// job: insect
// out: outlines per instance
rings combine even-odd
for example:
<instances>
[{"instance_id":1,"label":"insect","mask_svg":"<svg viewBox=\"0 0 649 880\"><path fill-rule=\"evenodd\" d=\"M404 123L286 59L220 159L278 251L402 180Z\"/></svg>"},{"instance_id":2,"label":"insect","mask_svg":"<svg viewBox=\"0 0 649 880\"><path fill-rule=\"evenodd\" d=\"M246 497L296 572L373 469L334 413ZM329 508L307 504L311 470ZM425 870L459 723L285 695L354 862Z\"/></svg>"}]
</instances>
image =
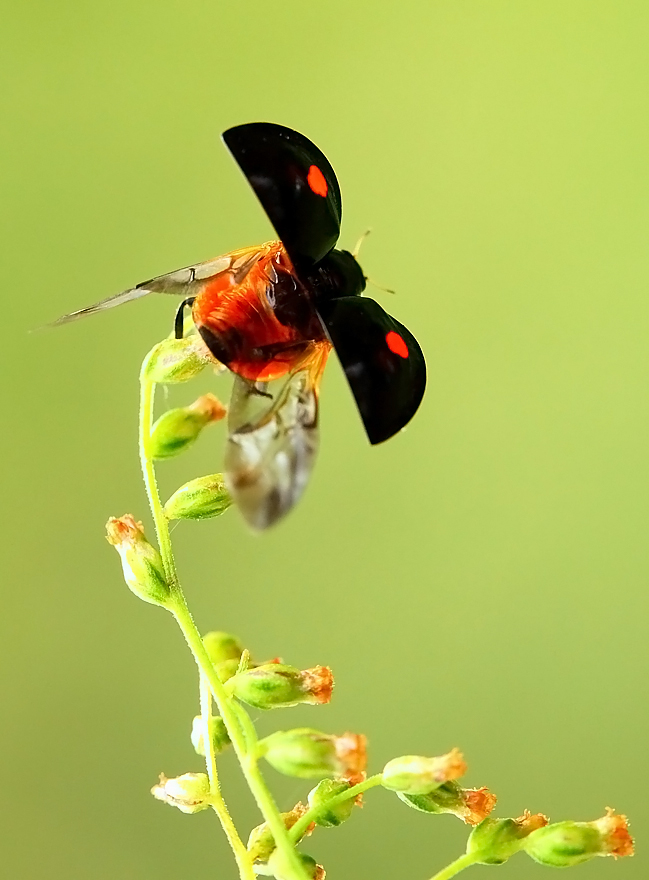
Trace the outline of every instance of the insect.
<instances>
[{"instance_id":1,"label":"insect","mask_svg":"<svg viewBox=\"0 0 649 880\"><path fill-rule=\"evenodd\" d=\"M272 123L249 123L226 130L222 138L257 196L279 238L151 279L94 305L59 318L60 324L155 292L183 295L174 326L177 338L183 334L185 308L190 307L194 326L214 358L234 374L225 458L226 479L232 495L247 522L255 529L265 529L285 515L302 495L314 463L318 445L318 392L323 371L332 346L341 362L370 442L375 445L393 436L413 417L423 397L427 370L421 348L411 333L373 300L362 296L367 281L354 255L334 248L340 233L342 205L339 185L329 161L309 139L294 130Z\"/></svg>"}]
</instances>

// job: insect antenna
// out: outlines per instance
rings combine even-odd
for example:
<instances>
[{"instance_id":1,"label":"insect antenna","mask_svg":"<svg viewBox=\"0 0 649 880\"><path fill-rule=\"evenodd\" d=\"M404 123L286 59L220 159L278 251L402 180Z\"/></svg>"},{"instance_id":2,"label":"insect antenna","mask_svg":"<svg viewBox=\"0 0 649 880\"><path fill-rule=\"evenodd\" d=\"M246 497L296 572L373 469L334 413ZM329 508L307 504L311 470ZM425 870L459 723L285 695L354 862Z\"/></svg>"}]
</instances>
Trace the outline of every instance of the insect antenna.
<instances>
[{"instance_id":1,"label":"insect antenna","mask_svg":"<svg viewBox=\"0 0 649 880\"><path fill-rule=\"evenodd\" d=\"M362 244L372 231L369 227L359 238L352 252L352 256L357 260ZM366 281L377 289L390 294L395 294L395 290L382 286L366 276L364 276Z\"/></svg>"}]
</instances>

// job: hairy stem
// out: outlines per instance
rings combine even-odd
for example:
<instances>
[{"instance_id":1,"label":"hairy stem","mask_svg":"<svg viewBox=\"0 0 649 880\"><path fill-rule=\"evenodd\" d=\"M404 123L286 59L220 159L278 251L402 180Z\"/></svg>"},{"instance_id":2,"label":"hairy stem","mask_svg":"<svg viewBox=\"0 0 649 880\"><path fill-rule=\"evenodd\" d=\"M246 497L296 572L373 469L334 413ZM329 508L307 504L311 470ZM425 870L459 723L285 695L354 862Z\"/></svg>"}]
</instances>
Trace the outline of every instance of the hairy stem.
<instances>
[{"instance_id":1,"label":"hairy stem","mask_svg":"<svg viewBox=\"0 0 649 880\"><path fill-rule=\"evenodd\" d=\"M465 869L476 863L477 859L476 854L464 854L437 873L430 880L449 880Z\"/></svg>"},{"instance_id":2,"label":"hairy stem","mask_svg":"<svg viewBox=\"0 0 649 880\"><path fill-rule=\"evenodd\" d=\"M257 756L247 748L246 737L242 728L235 708L208 655L199 632L193 620L178 580L168 524L159 495L153 463L150 453L150 437L153 420L153 410L155 386L146 376L147 357L144 362L141 374L139 449L143 476L154 522L160 551L171 592L167 608L174 616L194 657L200 672L205 676L224 722L247 783L264 818L271 830L278 848L283 852L287 866L291 872L290 880L309 880L291 841L278 808L267 786L257 763Z\"/></svg>"},{"instance_id":3,"label":"hairy stem","mask_svg":"<svg viewBox=\"0 0 649 880\"><path fill-rule=\"evenodd\" d=\"M376 774L360 783L332 797L323 803L311 808L293 825L289 832L289 836L293 843L297 843L302 837L307 830L309 825L316 820L318 816L341 803L381 784L382 774Z\"/></svg>"},{"instance_id":4,"label":"hairy stem","mask_svg":"<svg viewBox=\"0 0 649 880\"><path fill-rule=\"evenodd\" d=\"M241 880L255 880L256 876L248 852L239 835L221 793L212 739L210 735L210 726L212 698L208 682L201 673L200 678L200 705L203 728L203 740L207 771L210 782L211 804L219 819L232 849L238 866Z\"/></svg>"}]
</instances>

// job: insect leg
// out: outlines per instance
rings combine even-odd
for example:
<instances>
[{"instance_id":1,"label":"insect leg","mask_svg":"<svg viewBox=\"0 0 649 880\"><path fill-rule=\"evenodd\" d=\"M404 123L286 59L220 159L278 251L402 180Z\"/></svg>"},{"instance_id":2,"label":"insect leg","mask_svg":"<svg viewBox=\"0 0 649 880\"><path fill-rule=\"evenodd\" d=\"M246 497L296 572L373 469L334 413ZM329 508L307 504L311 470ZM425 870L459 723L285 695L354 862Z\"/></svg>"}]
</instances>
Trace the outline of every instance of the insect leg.
<instances>
[{"instance_id":1,"label":"insect leg","mask_svg":"<svg viewBox=\"0 0 649 880\"><path fill-rule=\"evenodd\" d=\"M193 305L196 297L189 297L182 301L177 310L174 323L175 339L182 339L184 331L184 316L185 308Z\"/></svg>"}]
</instances>

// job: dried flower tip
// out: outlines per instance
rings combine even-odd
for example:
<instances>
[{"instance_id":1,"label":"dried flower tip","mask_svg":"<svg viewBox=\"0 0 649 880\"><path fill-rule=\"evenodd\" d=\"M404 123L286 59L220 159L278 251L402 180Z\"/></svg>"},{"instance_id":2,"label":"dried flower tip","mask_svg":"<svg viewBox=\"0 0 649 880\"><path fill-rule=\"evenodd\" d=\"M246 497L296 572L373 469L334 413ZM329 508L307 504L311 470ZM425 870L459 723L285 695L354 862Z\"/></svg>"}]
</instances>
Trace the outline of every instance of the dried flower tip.
<instances>
[{"instance_id":1,"label":"dried flower tip","mask_svg":"<svg viewBox=\"0 0 649 880\"><path fill-rule=\"evenodd\" d=\"M200 336L196 334L180 339L168 338L154 347L146 358L142 368L142 377L153 382L163 384L173 384L187 381L197 376L211 360L209 353Z\"/></svg>"},{"instance_id":2,"label":"dried flower tip","mask_svg":"<svg viewBox=\"0 0 649 880\"><path fill-rule=\"evenodd\" d=\"M268 862L268 869L277 880L293 880L295 873L291 865L288 864L283 850L275 849ZM326 873L323 867L317 864L313 858L303 853L297 852L296 854L302 864L303 869L306 875L311 880L324 880Z\"/></svg>"},{"instance_id":3,"label":"dried flower tip","mask_svg":"<svg viewBox=\"0 0 649 880\"><path fill-rule=\"evenodd\" d=\"M587 861L596 856L608 856L621 857L634 855L634 843L629 833L626 816L616 814L608 807L606 816L592 822L574 822L568 821L552 824L533 832L526 840L523 848L536 861L544 865L558 867L568 867Z\"/></svg>"},{"instance_id":4,"label":"dried flower tip","mask_svg":"<svg viewBox=\"0 0 649 880\"><path fill-rule=\"evenodd\" d=\"M431 792L421 795L412 795L397 791L397 796L406 804L420 811L430 813L451 813L471 825L477 825L486 818L494 808L497 798L487 788L475 789L462 789L455 781L449 781Z\"/></svg>"},{"instance_id":5,"label":"dried flower tip","mask_svg":"<svg viewBox=\"0 0 649 880\"><path fill-rule=\"evenodd\" d=\"M271 663L261 665L234 676L228 683L232 693L243 702L260 709L282 708L304 703L317 704L329 701L333 687L333 676L329 667L317 667L303 671L291 666Z\"/></svg>"},{"instance_id":6,"label":"dried flower tip","mask_svg":"<svg viewBox=\"0 0 649 880\"><path fill-rule=\"evenodd\" d=\"M125 580L127 585L135 595L147 602L164 606L171 596L164 572L162 560L159 553L146 539L141 521L137 522L131 514L117 518L111 517L106 525L107 539L117 550L120 556Z\"/></svg>"},{"instance_id":7,"label":"dried flower tip","mask_svg":"<svg viewBox=\"0 0 649 880\"><path fill-rule=\"evenodd\" d=\"M314 778L332 776L347 778L349 773L358 772L358 768L365 763L365 736L347 733L339 737L308 728L301 728L287 731L278 731L259 742L260 752L274 768L285 775L303 778Z\"/></svg>"},{"instance_id":8,"label":"dried flower tip","mask_svg":"<svg viewBox=\"0 0 649 880\"><path fill-rule=\"evenodd\" d=\"M252 829L247 844L247 849L253 862L262 863L266 863L276 846L273 835L266 822ZM281 814L282 819L287 830L293 827L298 820L306 813L308 808L303 803L298 802L292 810ZM313 826L310 826L305 835L310 834Z\"/></svg>"},{"instance_id":9,"label":"dried flower tip","mask_svg":"<svg viewBox=\"0 0 649 880\"><path fill-rule=\"evenodd\" d=\"M347 732L335 738L336 754L343 769L337 774L352 785L358 784L365 779L367 764L367 737L362 734Z\"/></svg>"},{"instance_id":10,"label":"dried flower tip","mask_svg":"<svg viewBox=\"0 0 649 880\"><path fill-rule=\"evenodd\" d=\"M214 754L220 754L231 742L223 719L219 716L211 716L209 719L209 728L211 741ZM206 754L204 734L204 725L202 716L196 716L193 720L191 736L191 741L196 753L204 757Z\"/></svg>"},{"instance_id":11,"label":"dried flower tip","mask_svg":"<svg viewBox=\"0 0 649 880\"><path fill-rule=\"evenodd\" d=\"M467 845L467 853L472 854L476 857L476 861L481 864L502 864L522 848L524 839L537 829L546 826L549 820L542 814L533 815L527 811L518 819L485 819L471 831Z\"/></svg>"},{"instance_id":12,"label":"dried flower tip","mask_svg":"<svg viewBox=\"0 0 649 880\"><path fill-rule=\"evenodd\" d=\"M351 797L331 806L327 806L332 799L348 790L351 786L347 781L326 779L320 781L314 789L308 794L308 803L310 808L322 808L315 820L316 825L324 827L335 827L341 824L350 817L356 802L355 798Z\"/></svg>"},{"instance_id":13,"label":"dried flower tip","mask_svg":"<svg viewBox=\"0 0 649 880\"><path fill-rule=\"evenodd\" d=\"M150 454L155 459L165 459L173 457L184 451L194 443L206 425L212 422L221 420L226 414L226 410L222 403L212 394L205 394L189 406L173 409L166 412L157 420L152 429L150 439Z\"/></svg>"},{"instance_id":14,"label":"dried flower tip","mask_svg":"<svg viewBox=\"0 0 649 880\"><path fill-rule=\"evenodd\" d=\"M212 518L222 514L232 505L232 499L225 485L223 474L212 474L192 480L182 486L169 498L164 507L165 514L169 520L178 520L182 519L197 520Z\"/></svg>"},{"instance_id":15,"label":"dried flower tip","mask_svg":"<svg viewBox=\"0 0 649 880\"><path fill-rule=\"evenodd\" d=\"M444 783L461 777L467 771L467 766L460 751L455 748L446 754L436 757L426 757L409 755L396 758L387 763L382 773L382 785L390 790L412 794L426 794L434 790Z\"/></svg>"},{"instance_id":16,"label":"dried flower tip","mask_svg":"<svg viewBox=\"0 0 649 880\"><path fill-rule=\"evenodd\" d=\"M176 778L168 779L161 773L159 783L152 788L151 792L155 798L179 809L185 813L195 813L208 808L211 804L210 795L210 784L207 775L202 773L186 773Z\"/></svg>"}]
</instances>

